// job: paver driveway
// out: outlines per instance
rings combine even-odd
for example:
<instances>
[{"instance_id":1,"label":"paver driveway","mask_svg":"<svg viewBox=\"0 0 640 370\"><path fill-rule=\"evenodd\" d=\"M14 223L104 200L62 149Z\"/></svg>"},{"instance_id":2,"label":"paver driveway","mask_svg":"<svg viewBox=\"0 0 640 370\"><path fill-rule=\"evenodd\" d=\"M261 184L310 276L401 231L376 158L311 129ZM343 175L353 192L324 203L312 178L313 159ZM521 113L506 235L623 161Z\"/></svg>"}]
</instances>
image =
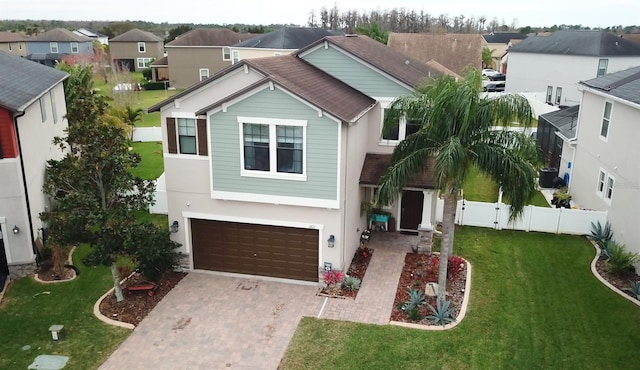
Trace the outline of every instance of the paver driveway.
<instances>
[{"instance_id":1,"label":"paver driveway","mask_svg":"<svg viewBox=\"0 0 640 370\"><path fill-rule=\"evenodd\" d=\"M317 287L250 279L240 279L192 271L185 277L158 305L99 369L208 369L240 368L245 369L276 369L302 316L317 316L324 300L315 295Z\"/></svg>"}]
</instances>

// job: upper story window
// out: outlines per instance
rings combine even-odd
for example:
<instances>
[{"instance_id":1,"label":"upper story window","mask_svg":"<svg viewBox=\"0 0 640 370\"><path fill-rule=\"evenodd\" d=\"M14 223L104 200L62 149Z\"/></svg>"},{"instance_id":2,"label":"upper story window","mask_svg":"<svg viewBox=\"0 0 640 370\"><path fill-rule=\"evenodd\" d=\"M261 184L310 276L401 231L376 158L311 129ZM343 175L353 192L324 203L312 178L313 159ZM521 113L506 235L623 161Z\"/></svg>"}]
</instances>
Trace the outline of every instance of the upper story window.
<instances>
[{"instance_id":1,"label":"upper story window","mask_svg":"<svg viewBox=\"0 0 640 370\"><path fill-rule=\"evenodd\" d=\"M199 69L199 81L202 81L208 78L209 76L209 69Z\"/></svg>"},{"instance_id":2,"label":"upper story window","mask_svg":"<svg viewBox=\"0 0 640 370\"><path fill-rule=\"evenodd\" d=\"M47 119L46 107L44 99L44 97L41 97L39 100L40 109L41 113L41 118L43 124Z\"/></svg>"},{"instance_id":3,"label":"upper story window","mask_svg":"<svg viewBox=\"0 0 640 370\"><path fill-rule=\"evenodd\" d=\"M71 48L71 52L74 53L79 53L79 47L77 42L73 42L70 44Z\"/></svg>"},{"instance_id":4,"label":"upper story window","mask_svg":"<svg viewBox=\"0 0 640 370\"><path fill-rule=\"evenodd\" d=\"M615 185L615 177L601 168L599 171L597 187L596 191L596 195L604 200L606 203L610 204L612 199Z\"/></svg>"},{"instance_id":5,"label":"upper story window","mask_svg":"<svg viewBox=\"0 0 640 370\"><path fill-rule=\"evenodd\" d=\"M153 60L153 58L137 58L137 68L140 69L149 68Z\"/></svg>"},{"instance_id":6,"label":"upper story window","mask_svg":"<svg viewBox=\"0 0 640 370\"><path fill-rule=\"evenodd\" d=\"M179 153L184 154L197 154L196 135L196 124L195 119L183 118L178 118L177 121L178 123Z\"/></svg>"},{"instance_id":7,"label":"upper story window","mask_svg":"<svg viewBox=\"0 0 640 370\"><path fill-rule=\"evenodd\" d=\"M141 53L145 53L146 51L146 47L145 42L138 42L138 51Z\"/></svg>"},{"instance_id":8,"label":"upper story window","mask_svg":"<svg viewBox=\"0 0 640 370\"><path fill-rule=\"evenodd\" d=\"M552 102L553 87L551 86L547 86L546 101L546 103L551 104Z\"/></svg>"},{"instance_id":9,"label":"upper story window","mask_svg":"<svg viewBox=\"0 0 640 370\"><path fill-rule=\"evenodd\" d=\"M608 63L608 59L600 59L598 63L597 77L604 76L607 72Z\"/></svg>"},{"instance_id":10,"label":"upper story window","mask_svg":"<svg viewBox=\"0 0 640 370\"><path fill-rule=\"evenodd\" d=\"M246 176L289 179L294 180L306 180L306 128L307 122L302 120L275 119L248 117L237 117L240 125L240 132L243 145L241 153L241 175Z\"/></svg>"},{"instance_id":11,"label":"upper story window","mask_svg":"<svg viewBox=\"0 0 640 370\"><path fill-rule=\"evenodd\" d=\"M239 51L237 50L233 50L232 53L232 63L234 64L238 63L240 59L239 56Z\"/></svg>"},{"instance_id":12,"label":"upper story window","mask_svg":"<svg viewBox=\"0 0 640 370\"><path fill-rule=\"evenodd\" d=\"M58 43L56 42L50 42L50 52L53 53L58 53Z\"/></svg>"},{"instance_id":13,"label":"upper story window","mask_svg":"<svg viewBox=\"0 0 640 370\"><path fill-rule=\"evenodd\" d=\"M562 88L560 87L556 87L556 96L555 103L556 105L560 105L561 101L562 93Z\"/></svg>"},{"instance_id":14,"label":"upper story window","mask_svg":"<svg viewBox=\"0 0 640 370\"><path fill-rule=\"evenodd\" d=\"M224 61L228 61L231 60L231 51L229 47L224 47L223 50L223 59Z\"/></svg>"},{"instance_id":15,"label":"upper story window","mask_svg":"<svg viewBox=\"0 0 640 370\"><path fill-rule=\"evenodd\" d=\"M417 120L402 118L398 122L394 124L390 131L385 133L380 134L382 139L381 144L394 145L403 140L408 136L418 131L421 125L421 121ZM384 124L384 122L387 116L387 109L383 108L382 120L381 125L381 131Z\"/></svg>"},{"instance_id":16,"label":"upper story window","mask_svg":"<svg viewBox=\"0 0 640 370\"><path fill-rule=\"evenodd\" d=\"M600 138L606 141L607 137L608 139L608 134L610 126L611 115L612 111L612 103L610 102L605 102L604 110L600 132Z\"/></svg>"},{"instance_id":17,"label":"upper story window","mask_svg":"<svg viewBox=\"0 0 640 370\"><path fill-rule=\"evenodd\" d=\"M208 145L207 138L206 119L198 118L189 114L178 117L166 117L167 146L168 154L196 154L200 156L208 156Z\"/></svg>"},{"instance_id":18,"label":"upper story window","mask_svg":"<svg viewBox=\"0 0 640 370\"><path fill-rule=\"evenodd\" d=\"M54 124L58 121L56 104L55 100L55 96L53 90L50 90L49 94L51 103L53 120Z\"/></svg>"}]
</instances>

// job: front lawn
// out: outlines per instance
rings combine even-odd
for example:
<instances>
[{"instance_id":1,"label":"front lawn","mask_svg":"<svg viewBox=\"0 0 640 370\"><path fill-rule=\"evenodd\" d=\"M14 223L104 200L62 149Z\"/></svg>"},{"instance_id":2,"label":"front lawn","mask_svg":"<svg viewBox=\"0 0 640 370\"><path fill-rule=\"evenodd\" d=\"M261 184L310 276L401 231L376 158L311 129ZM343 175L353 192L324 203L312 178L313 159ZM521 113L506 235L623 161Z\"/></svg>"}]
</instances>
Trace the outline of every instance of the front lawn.
<instances>
[{"instance_id":1,"label":"front lawn","mask_svg":"<svg viewBox=\"0 0 640 370\"><path fill-rule=\"evenodd\" d=\"M89 251L88 245L81 245L74 254L74 263L81 273L75 280L63 283L49 284L38 283L31 276L13 281L3 299L0 309L0 347L2 351L0 358L0 369L26 369L38 355L47 354L69 356L69 361L64 370L83 369L95 369L105 360L132 331L101 323L93 314L93 306L97 299L113 285L108 267L87 267L80 261ZM64 339L58 342L52 342L48 328L55 324L64 325ZM31 349L22 350L27 344Z\"/></svg>"},{"instance_id":2,"label":"front lawn","mask_svg":"<svg viewBox=\"0 0 640 370\"><path fill-rule=\"evenodd\" d=\"M634 369L638 367L637 348L640 338L637 324L640 317L640 308L608 289L592 275L588 265L596 252L584 237L463 227L456 230L456 252L469 260L474 265L470 305L464 321L453 330L433 332L395 327L303 318L282 362L283 369L380 369L384 368L431 369Z\"/></svg>"},{"instance_id":3,"label":"front lawn","mask_svg":"<svg viewBox=\"0 0 640 370\"><path fill-rule=\"evenodd\" d=\"M164 171L162 147L162 142L132 142L133 151L137 153L141 156L141 162L137 167L132 170L133 174L147 180L156 180Z\"/></svg>"}]
</instances>

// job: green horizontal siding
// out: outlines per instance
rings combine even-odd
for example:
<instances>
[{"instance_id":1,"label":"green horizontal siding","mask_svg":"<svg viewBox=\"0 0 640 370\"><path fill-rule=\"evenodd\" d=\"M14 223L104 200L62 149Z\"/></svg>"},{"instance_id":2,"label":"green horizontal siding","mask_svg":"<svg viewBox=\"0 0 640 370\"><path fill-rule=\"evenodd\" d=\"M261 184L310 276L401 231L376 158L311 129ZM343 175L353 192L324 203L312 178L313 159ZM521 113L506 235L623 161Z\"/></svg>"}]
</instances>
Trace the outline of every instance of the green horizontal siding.
<instances>
[{"instance_id":1,"label":"green horizontal siding","mask_svg":"<svg viewBox=\"0 0 640 370\"><path fill-rule=\"evenodd\" d=\"M396 97L410 93L411 91L388 77L350 57L330 46L329 49L319 48L305 55L303 59L320 69L346 83L358 90L372 97Z\"/></svg>"},{"instance_id":2,"label":"green horizontal siding","mask_svg":"<svg viewBox=\"0 0 640 370\"><path fill-rule=\"evenodd\" d=\"M317 111L278 89L273 90L265 89L227 108L227 112L220 111L210 116L211 127L213 190L220 191L299 197L332 200L337 200L337 189L338 123L325 117L318 117ZM241 169L240 156L241 149L238 116L307 120L307 151L306 156L307 181L302 181L248 177L243 177L239 174Z\"/></svg>"}]
</instances>

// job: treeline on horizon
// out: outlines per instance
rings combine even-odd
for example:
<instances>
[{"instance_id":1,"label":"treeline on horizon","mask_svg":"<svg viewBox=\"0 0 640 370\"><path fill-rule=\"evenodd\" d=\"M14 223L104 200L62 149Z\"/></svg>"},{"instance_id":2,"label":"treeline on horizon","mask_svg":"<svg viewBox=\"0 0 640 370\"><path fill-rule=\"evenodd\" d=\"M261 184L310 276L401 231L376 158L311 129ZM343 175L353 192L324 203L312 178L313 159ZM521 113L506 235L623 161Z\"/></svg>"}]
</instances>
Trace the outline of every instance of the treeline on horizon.
<instances>
[{"instance_id":1,"label":"treeline on horizon","mask_svg":"<svg viewBox=\"0 0 640 370\"><path fill-rule=\"evenodd\" d=\"M553 32L557 30L572 29L579 30L602 29L618 34L624 34L640 32L640 26L636 25L623 26L615 25L604 28L592 28L579 25L555 25L548 27L528 25L518 28L517 19L513 19L508 23L495 17L467 17L463 15L451 16L447 14L431 15L426 12L402 8L364 11L348 10L342 11L335 4L332 8L322 7L319 11L311 10L306 24L271 24L267 25L229 24L170 23L166 22L159 23L137 20L115 21L72 21L50 20L0 20L0 31L20 32L26 35L34 35L56 28L64 28L72 30L80 28L86 28L105 35L111 38L135 28L145 30L170 40L182 33L195 28L228 28L237 32L264 33L285 26L303 26L316 27L349 33L354 33L358 27L370 27L374 21L382 32L401 32L412 33L431 32L466 33L519 32L527 34L539 32Z\"/></svg>"}]
</instances>

